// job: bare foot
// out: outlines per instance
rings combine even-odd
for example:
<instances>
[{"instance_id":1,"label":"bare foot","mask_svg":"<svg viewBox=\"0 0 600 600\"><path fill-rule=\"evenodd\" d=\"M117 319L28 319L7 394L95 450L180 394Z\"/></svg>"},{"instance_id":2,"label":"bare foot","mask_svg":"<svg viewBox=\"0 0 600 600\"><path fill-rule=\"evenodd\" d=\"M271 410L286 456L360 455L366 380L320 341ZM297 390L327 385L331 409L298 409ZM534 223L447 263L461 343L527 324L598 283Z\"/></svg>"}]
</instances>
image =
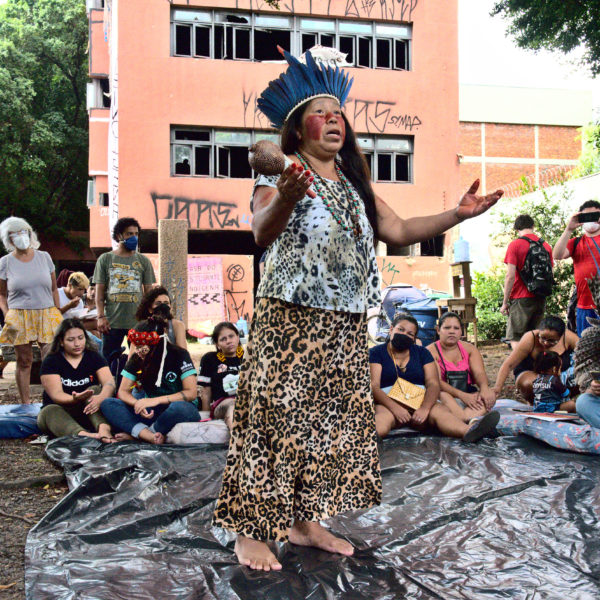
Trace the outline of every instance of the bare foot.
<instances>
[{"instance_id":1,"label":"bare foot","mask_svg":"<svg viewBox=\"0 0 600 600\"><path fill-rule=\"evenodd\" d=\"M268 571L273 570L281 570L282 566L271 551L266 543L239 535L235 544L234 550L240 564L250 567L251 569Z\"/></svg>"},{"instance_id":2,"label":"bare foot","mask_svg":"<svg viewBox=\"0 0 600 600\"><path fill-rule=\"evenodd\" d=\"M329 552L350 556L354 554L354 547L344 539L338 538L331 533L317 522L296 521L290 530L289 541L296 545L316 547Z\"/></svg>"},{"instance_id":3,"label":"bare foot","mask_svg":"<svg viewBox=\"0 0 600 600\"><path fill-rule=\"evenodd\" d=\"M118 441L132 441L136 439L132 436L128 434L123 432L118 432L120 433L116 433L114 437Z\"/></svg>"},{"instance_id":4,"label":"bare foot","mask_svg":"<svg viewBox=\"0 0 600 600\"><path fill-rule=\"evenodd\" d=\"M163 434L159 432L155 432L154 435L154 439L153 443L156 444L161 445L159 444L164 444L166 438L165 438L164 434Z\"/></svg>"},{"instance_id":5,"label":"bare foot","mask_svg":"<svg viewBox=\"0 0 600 600\"><path fill-rule=\"evenodd\" d=\"M102 437L100 433L93 433L83 430L78 433L78 436L94 438L95 439L101 439L101 437Z\"/></svg>"}]
</instances>

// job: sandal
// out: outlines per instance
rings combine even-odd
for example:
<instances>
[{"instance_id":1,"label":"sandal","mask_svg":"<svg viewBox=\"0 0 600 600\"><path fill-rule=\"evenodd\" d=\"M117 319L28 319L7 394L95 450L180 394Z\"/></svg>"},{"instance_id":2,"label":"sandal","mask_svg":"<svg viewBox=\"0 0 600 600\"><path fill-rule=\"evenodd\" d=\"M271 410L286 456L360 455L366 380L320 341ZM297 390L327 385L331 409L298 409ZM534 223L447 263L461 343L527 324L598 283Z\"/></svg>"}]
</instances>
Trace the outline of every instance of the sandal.
<instances>
[{"instance_id":1,"label":"sandal","mask_svg":"<svg viewBox=\"0 0 600 600\"><path fill-rule=\"evenodd\" d=\"M474 418L470 422L470 426L466 433L464 434L463 439L464 442L471 443L475 442L479 440L496 427L500 419L500 413L497 411L492 411L483 416Z\"/></svg>"}]
</instances>

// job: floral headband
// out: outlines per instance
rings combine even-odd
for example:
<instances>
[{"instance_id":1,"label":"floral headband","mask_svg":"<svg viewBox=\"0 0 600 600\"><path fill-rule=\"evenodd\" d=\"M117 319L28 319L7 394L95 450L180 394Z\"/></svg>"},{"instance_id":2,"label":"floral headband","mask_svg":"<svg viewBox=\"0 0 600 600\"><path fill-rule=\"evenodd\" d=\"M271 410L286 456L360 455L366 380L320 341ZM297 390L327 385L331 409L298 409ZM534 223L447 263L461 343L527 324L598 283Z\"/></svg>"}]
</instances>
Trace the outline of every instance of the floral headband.
<instances>
[{"instance_id":1,"label":"floral headband","mask_svg":"<svg viewBox=\"0 0 600 600\"><path fill-rule=\"evenodd\" d=\"M144 345L148 345L152 346L157 345L160 341L161 337L156 331L146 332L141 332L134 329L130 329L127 334L127 338L129 342L137 346Z\"/></svg>"}]
</instances>

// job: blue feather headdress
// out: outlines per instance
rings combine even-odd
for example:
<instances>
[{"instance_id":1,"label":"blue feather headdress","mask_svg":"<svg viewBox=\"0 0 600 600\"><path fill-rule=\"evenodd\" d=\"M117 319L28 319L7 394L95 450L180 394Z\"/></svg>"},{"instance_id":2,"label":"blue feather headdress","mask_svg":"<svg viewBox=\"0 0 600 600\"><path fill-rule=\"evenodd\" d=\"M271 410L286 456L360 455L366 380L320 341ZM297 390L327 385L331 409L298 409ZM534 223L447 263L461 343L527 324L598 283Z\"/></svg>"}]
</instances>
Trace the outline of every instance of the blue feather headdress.
<instances>
[{"instance_id":1,"label":"blue feather headdress","mask_svg":"<svg viewBox=\"0 0 600 600\"><path fill-rule=\"evenodd\" d=\"M302 104L316 97L330 97L338 100L341 108L347 97L354 79L349 77L348 73L336 67L331 67L324 64L318 65L309 50L305 53L306 64L302 63L288 52L280 49L289 65L288 69L280 75L278 79L272 80L257 101L257 106L269 119L274 128L280 129L295 109Z\"/></svg>"}]
</instances>

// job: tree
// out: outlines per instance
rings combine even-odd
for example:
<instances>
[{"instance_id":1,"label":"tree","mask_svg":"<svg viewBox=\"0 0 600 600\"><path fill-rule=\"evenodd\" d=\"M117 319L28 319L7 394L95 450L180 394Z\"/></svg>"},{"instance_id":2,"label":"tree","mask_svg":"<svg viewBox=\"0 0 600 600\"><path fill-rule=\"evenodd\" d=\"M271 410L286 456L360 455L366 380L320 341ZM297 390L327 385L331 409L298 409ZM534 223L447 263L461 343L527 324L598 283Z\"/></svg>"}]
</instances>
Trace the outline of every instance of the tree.
<instances>
[{"instance_id":1,"label":"tree","mask_svg":"<svg viewBox=\"0 0 600 600\"><path fill-rule=\"evenodd\" d=\"M34 228L52 236L59 236L69 229L79 229L88 219L86 204L88 140L86 103L88 24L84 0L8 0L0 10L0 220L12 215L24 217Z\"/></svg>"},{"instance_id":2,"label":"tree","mask_svg":"<svg viewBox=\"0 0 600 600\"><path fill-rule=\"evenodd\" d=\"M585 48L583 60L590 68L594 77L600 73L600 0L499 0L493 7L491 14L505 16L509 21L508 33L514 36L519 47L537 50L544 48L567 53L581 46Z\"/></svg>"}]
</instances>

